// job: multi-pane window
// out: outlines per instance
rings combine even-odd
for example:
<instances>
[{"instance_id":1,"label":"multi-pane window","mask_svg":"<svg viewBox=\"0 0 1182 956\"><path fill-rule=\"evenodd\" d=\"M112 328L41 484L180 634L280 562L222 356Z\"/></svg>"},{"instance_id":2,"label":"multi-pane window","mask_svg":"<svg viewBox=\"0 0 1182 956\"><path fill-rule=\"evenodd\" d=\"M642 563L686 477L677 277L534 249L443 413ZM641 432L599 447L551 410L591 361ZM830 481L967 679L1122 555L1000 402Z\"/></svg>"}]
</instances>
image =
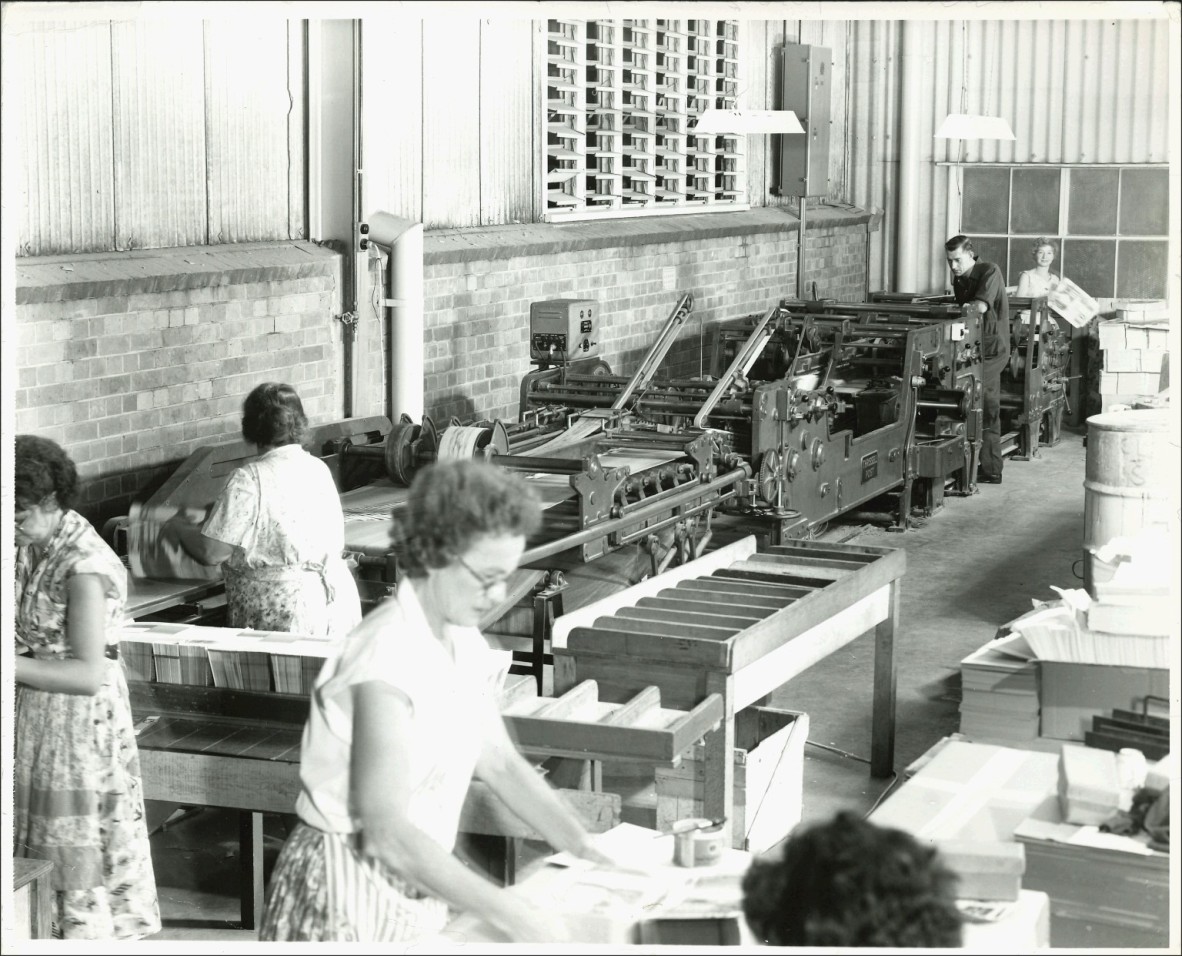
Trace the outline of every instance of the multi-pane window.
<instances>
[{"instance_id":1,"label":"multi-pane window","mask_svg":"<svg viewBox=\"0 0 1182 956\"><path fill-rule=\"evenodd\" d=\"M550 221L732 208L746 203L742 134L695 134L696 118L706 109L738 109L740 81L737 20L554 20L549 20L546 71L546 218Z\"/></svg>"},{"instance_id":2,"label":"multi-pane window","mask_svg":"<svg viewBox=\"0 0 1182 956\"><path fill-rule=\"evenodd\" d=\"M1057 255L1051 271L1067 276L1095 298L1165 298L1168 273L1168 171L1164 167L971 167L964 169L964 193L962 201L962 231L972 236L981 258L998 263L1006 273L1008 285L1017 285L1021 272L1033 267L1032 244L1038 236L1054 239Z\"/></svg>"}]
</instances>

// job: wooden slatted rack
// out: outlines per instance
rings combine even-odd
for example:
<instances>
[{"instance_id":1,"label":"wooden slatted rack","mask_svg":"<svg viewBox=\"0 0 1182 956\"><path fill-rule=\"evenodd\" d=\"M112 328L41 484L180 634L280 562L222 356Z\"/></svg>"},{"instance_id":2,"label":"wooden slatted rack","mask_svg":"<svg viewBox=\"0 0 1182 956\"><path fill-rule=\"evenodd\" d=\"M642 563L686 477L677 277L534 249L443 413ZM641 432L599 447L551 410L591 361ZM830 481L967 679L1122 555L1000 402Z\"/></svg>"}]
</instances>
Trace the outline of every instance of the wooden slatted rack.
<instances>
[{"instance_id":1,"label":"wooden slatted rack","mask_svg":"<svg viewBox=\"0 0 1182 956\"><path fill-rule=\"evenodd\" d=\"M688 708L716 693L724 700L725 719L720 727L705 738L704 816L733 818L734 714L758 701L828 655L871 630L875 633L871 774L888 777L893 768L896 675L893 648L898 616L898 584L905 570L905 551L802 541L757 553L753 536L557 619L553 639L556 694L585 680L596 680L603 700L624 701L648 685L658 686L666 706Z\"/></svg>"}]
</instances>

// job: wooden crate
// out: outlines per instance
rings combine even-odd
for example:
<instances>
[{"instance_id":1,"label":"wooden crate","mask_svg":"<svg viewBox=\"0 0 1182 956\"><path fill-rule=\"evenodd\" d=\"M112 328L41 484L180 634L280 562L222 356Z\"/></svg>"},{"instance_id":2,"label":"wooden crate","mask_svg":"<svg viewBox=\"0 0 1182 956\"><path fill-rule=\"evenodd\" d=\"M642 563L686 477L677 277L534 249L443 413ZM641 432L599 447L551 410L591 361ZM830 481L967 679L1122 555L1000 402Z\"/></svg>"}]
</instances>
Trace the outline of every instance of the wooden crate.
<instances>
[{"instance_id":1,"label":"wooden crate","mask_svg":"<svg viewBox=\"0 0 1182 956\"><path fill-rule=\"evenodd\" d=\"M760 853L783 840L802 817L804 744L809 730L808 714L754 705L735 715L735 749L733 847ZM703 815L704 749L700 743L674 768L656 767L656 827L665 830L678 820Z\"/></svg>"},{"instance_id":2,"label":"wooden crate","mask_svg":"<svg viewBox=\"0 0 1182 956\"><path fill-rule=\"evenodd\" d=\"M52 873L53 864L48 861L24 858L13 858L13 892L10 902L11 907L6 915L15 940L51 939L53 898Z\"/></svg>"}]
</instances>

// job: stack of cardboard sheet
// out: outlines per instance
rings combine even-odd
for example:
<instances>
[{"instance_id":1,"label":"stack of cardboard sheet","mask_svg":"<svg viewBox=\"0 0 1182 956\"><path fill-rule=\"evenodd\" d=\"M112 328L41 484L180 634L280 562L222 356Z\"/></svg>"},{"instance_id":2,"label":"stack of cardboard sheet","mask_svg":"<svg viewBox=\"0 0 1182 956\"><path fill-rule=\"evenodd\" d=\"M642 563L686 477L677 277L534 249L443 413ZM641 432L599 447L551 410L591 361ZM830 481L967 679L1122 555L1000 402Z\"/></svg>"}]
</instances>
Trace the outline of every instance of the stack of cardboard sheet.
<instances>
[{"instance_id":1,"label":"stack of cardboard sheet","mask_svg":"<svg viewBox=\"0 0 1182 956\"><path fill-rule=\"evenodd\" d=\"M159 622L135 622L125 625L120 632L120 656L128 679L194 685L214 686L247 691L274 691L291 694L309 694L317 675L334 646L330 640L286 633Z\"/></svg>"},{"instance_id":2,"label":"stack of cardboard sheet","mask_svg":"<svg viewBox=\"0 0 1182 956\"><path fill-rule=\"evenodd\" d=\"M983 743L1021 746L1031 743L1039 736L1039 699L1038 666L1030 649L1020 635L1009 635L991 641L961 661L961 678L960 731L968 738Z\"/></svg>"},{"instance_id":3,"label":"stack of cardboard sheet","mask_svg":"<svg viewBox=\"0 0 1182 956\"><path fill-rule=\"evenodd\" d=\"M1106 412L1118 405L1133 405L1149 396L1155 396L1168 388L1168 363L1169 311L1164 301L1133 302L1124 300L1116 311L1116 318L1098 323L1099 345L1103 353L1103 369L1100 374L1101 411Z\"/></svg>"}]
</instances>

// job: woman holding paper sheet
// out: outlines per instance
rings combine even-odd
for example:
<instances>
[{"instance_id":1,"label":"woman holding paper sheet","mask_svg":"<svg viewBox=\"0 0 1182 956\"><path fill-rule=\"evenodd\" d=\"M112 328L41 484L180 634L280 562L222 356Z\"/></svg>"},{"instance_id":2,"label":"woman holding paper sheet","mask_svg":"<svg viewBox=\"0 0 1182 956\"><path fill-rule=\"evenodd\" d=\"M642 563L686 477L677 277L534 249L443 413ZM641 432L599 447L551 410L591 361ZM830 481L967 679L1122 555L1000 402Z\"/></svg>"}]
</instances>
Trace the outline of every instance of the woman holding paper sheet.
<instances>
[{"instance_id":1,"label":"woman holding paper sheet","mask_svg":"<svg viewBox=\"0 0 1182 956\"><path fill-rule=\"evenodd\" d=\"M1040 237L1032 244L1032 253L1035 267L1020 274L1016 296L1027 298L1048 295L1059 282L1059 278L1049 270L1056 256L1055 245L1050 238Z\"/></svg>"},{"instance_id":2,"label":"woman holding paper sheet","mask_svg":"<svg viewBox=\"0 0 1182 956\"><path fill-rule=\"evenodd\" d=\"M143 801L138 756L126 683L117 658L117 628L123 623L128 572L88 521L70 508L79 488L75 464L55 442L27 434L16 437L14 485L15 513L15 639L23 653L15 659L16 703L14 745L14 855L53 861L53 936L68 939L136 939L160 931L160 921Z\"/></svg>"},{"instance_id":3,"label":"woman holding paper sheet","mask_svg":"<svg viewBox=\"0 0 1182 956\"><path fill-rule=\"evenodd\" d=\"M551 917L471 871L452 855L461 811L473 774L481 778L491 790L557 848L602 862L580 822L513 746L496 705L502 677L476 624L499 599L540 517L536 496L521 479L488 463L448 460L421 471L411 487L403 527L406 573L395 595L365 618L326 664L316 684L301 747L301 793L295 806L302 822L290 836L277 862L259 938L283 941L409 941L437 934L448 918L448 907L476 913L517 942L553 942L564 934Z\"/></svg>"},{"instance_id":4,"label":"woman holding paper sheet","mask_svg":"<svg viewBox=\"0 0 1182 956\"><path fill-rule=\"evenodd\" d=\"M290 385L266 382L252 390L243 404L242 435L259 448L259 458L236 469L201 525L178 513L164 527L190 555L207 565L222 565L226 586L229 627L297 633L315 637L343 637L362 617L356 584L343 559L343 517L335 484L326 465L301 447L308 422L300 398Z\"/></svg>"}]
</instances>

